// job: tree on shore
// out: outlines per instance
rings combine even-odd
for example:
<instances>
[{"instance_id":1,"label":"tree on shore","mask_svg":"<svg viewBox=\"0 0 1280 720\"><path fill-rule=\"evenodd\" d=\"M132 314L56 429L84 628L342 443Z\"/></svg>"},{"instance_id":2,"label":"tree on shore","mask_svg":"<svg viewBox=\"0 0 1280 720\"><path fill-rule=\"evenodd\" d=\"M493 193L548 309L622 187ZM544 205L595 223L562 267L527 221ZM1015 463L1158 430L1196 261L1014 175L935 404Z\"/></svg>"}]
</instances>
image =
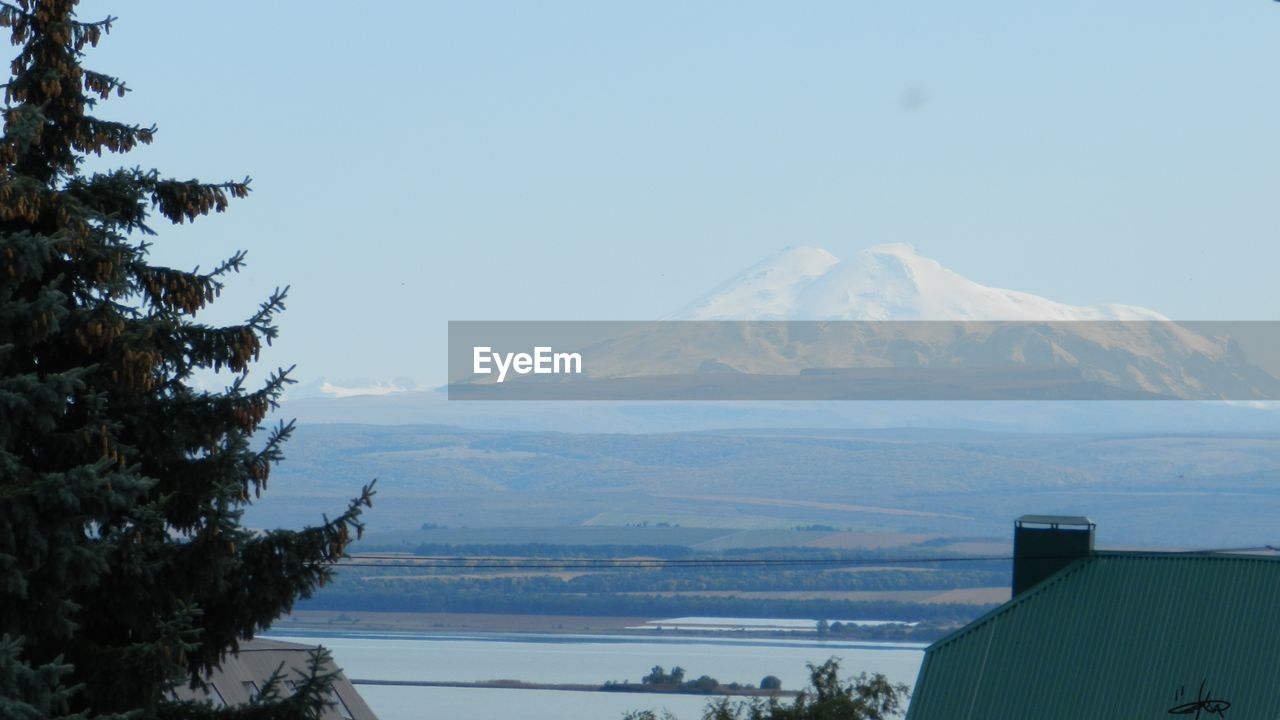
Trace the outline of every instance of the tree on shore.
<instances>
[{"instance_id":1,"label":"tree on shore","mask_svg":"<svg viewBox=\"0 0 1280 720\"><path fill-rule=\"evenodd\" d=\"M195 315L220 295L225 279L244 265L243 252L204 272L163 267L147 261L153 214L173 224L195 221L249 194L249 180L217 183L169 179L154 170L125 168L89 173L83 169L87 155L122 154L154 140L156 128L103 119L93 113L101 102L128 91L123 80L81 67L84 52L108 34L113 18L84 23L75 17L76 0L0 0L0 22L17 48L4 89L0 172L0 716L19 718L72 716L312 718L326 705L324 677L300 683L303 692L241 711L177 704L166 699L173 684L194 680L321 585L361 529L360 513L373 496L369 486L333 519L300 531L252 532L241 524L243 510L262 492L294 426L284 423L258 433L289 379L281 369L254 384L248 375L262 349L276 337L275 316L284 308L285 292L277 291L243 322L227 326L201 324ZM230 378L222 392L197 389L194 377L213 371Z\"/></svg>"},{"instance_id":2,"label":"tree on shore","mask_svg":"<svg viewBox=\"0 0 1280 720\"><path fill-rule=\"evenodd\" d=\"M654 666L649 674L642 677L641 684L679 686L683 684L686 672L681 666L674 666L669 674L663 667L659 666Z\"/></svg>"},{"instance_id":3,"label":"tree on shore","mask_svg":"<svg viewBox=\"0 0 1280 720\"><path fill-rule=\"evenodd\" d=\"M892 684L881 674L868 675L863 673L848 681L839 680L839 662L834 657L819 665L809 664L810 683L790 704L774 697L733 702L727 697L711 702L704 714L703 720L883 720L899 716L904 710L910 690L903 684Z\"/></svg>"}]
</instances>

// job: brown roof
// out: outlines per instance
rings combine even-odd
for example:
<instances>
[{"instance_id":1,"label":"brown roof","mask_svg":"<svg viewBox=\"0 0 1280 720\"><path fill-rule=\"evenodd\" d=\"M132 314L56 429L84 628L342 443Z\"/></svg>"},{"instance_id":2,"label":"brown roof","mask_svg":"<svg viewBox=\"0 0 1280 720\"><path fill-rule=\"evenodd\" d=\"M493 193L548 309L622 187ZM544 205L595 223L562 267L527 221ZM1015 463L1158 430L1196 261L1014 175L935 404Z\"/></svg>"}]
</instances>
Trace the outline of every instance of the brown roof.
<instances>
[{"instance_id":1,"label":"brown roof","mask_svg":"<svg viewBox=\"0 0 1280 720\"><path fill-rule=\"evenodd\" d=\"M184 684L174 690L175 697L184 700L210 700L216 705L223 704L231 706L248 704L276 670L281 668L286 680L284 691L290 691L289 683L306 675L310 651L316 647L271 639L257 639L241 642L239 653L228 655L220 667L207 678L210 688L209 692L191 689ZM326 672L339 671L333 682L334 703L323 716L324 720L377 720L375 715L342 672L331 663L324 668Z\"/></svg>"}]
</instances>

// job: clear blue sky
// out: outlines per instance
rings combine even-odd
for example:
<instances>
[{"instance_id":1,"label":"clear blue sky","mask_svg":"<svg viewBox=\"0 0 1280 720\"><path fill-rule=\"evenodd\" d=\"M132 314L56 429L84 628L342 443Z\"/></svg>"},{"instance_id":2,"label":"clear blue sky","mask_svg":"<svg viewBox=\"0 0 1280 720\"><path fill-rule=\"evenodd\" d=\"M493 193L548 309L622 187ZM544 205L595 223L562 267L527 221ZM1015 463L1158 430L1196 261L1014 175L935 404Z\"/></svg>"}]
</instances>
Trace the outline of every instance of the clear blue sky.
<instances>
[{"instance_id":1,"label":"clear blue sky","mask_svg":"<svg viewBox=\"0 0 1280 720\"><path fill-rule=\"evenodd\" d=\"M298 376L442 379L448 319L645 319L667 314L743 268L790 244L819 245L844 258L871 244L903 241L980 283L1029 291L1068 303L1124 302L1150 307L1176 319L1280 319L1280 4L1267 0L803 2L350 2L85 0L80 16L118 15L117 27L85 64L126 78L135 93L100 107L102 116L160 126L156 145L124 159L180 178L254 178L254 194L214 221L163 231L155 246L158 261L208 267L237 248L248 249L251 268L229 287L211 320L245 315L277 284L293 285L281 341L267 361L299 364Z\"/></svg>"}]
</instances>

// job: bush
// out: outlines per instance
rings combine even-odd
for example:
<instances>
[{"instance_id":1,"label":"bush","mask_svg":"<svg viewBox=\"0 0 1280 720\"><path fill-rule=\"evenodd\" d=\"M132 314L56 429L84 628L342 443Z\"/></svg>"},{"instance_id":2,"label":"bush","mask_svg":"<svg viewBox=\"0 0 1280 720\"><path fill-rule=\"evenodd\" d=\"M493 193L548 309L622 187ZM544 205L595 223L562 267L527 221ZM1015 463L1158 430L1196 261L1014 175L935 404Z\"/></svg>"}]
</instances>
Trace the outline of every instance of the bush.
<instances>
[{"instance_id":1,"label":"bush","mask_svg":"<svg viewBox=\"0 0 1280 720\"><path fill-rule=\"evenodd\" d=\"M881 674L868 675L863 673L849 681L841 682L838 676L838 659L832 658L820 665L810 665L810 685L800 692L792 704L784 703L776 697L733 702L727 697L711 702L704 713L703 720L882 720L902 715L909 695L907 685L892 684Z\"/></svg>"}]
</instances>

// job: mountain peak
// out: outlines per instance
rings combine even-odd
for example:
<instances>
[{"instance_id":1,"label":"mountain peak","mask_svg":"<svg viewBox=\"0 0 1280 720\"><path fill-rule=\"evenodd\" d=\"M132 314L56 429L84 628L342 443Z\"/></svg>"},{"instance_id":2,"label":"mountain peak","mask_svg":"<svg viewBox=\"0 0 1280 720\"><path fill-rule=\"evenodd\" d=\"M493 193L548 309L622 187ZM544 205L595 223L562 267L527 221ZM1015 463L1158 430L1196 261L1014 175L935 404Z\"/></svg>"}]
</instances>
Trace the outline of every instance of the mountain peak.
<instances>
[{"instance_id":1,"label":"mountain peak","mask_svg":"<svg viewBox=\"0 0 1280 720\"><path fill-rule=\"evenodd\" d=\"M840 264L840 260L824 249L811 246L790 246L743 271L698 300L688 309L676 315L672 319L791 319L786 316L793 311L797 301L796 293ZM750 317L733 317L743 312L749 313Z\"/></svg>"},{"instance_id":2,"label":"mountain peak","mask_svg":"<svg viewBox=\"0 0 1280 720\"><path fill-rule=\"evenodd\" d=\"M920 254L912 245L903 242L871 246L842 261L822 248L792 245L737 275L674 315L671 319L699 320L972 320L1047 321L1080 320L1163 320L1163 315L1142 308L1122 305L1070 306L1028 293L983 286Z\"/></svg>"},{"instance_id":3,"label":"mountain peak","mask_svg":"<svg viewBox=\"0 0 1280 720\"><path fill-rule=\"evenodd\" d=\"M894 255L902 257L917 257L925 260L929 259L921 256L912 244L905 242L893 242L874 245L864 249L860 252L876 255Z\"/></svg>"},{"instance_id":4,"label":"mountain peak","mask_svg":"<svg viewBox=\"0 0 1280 720\"><path fill-rule=\"evenodd\" d=\"M778 252L753 266L745 272L770 270L792 272L801 275L818 275L840 262L839 258L823 248L805 245L792 245L784 248Z\"/></svg>"}]
</instances>

